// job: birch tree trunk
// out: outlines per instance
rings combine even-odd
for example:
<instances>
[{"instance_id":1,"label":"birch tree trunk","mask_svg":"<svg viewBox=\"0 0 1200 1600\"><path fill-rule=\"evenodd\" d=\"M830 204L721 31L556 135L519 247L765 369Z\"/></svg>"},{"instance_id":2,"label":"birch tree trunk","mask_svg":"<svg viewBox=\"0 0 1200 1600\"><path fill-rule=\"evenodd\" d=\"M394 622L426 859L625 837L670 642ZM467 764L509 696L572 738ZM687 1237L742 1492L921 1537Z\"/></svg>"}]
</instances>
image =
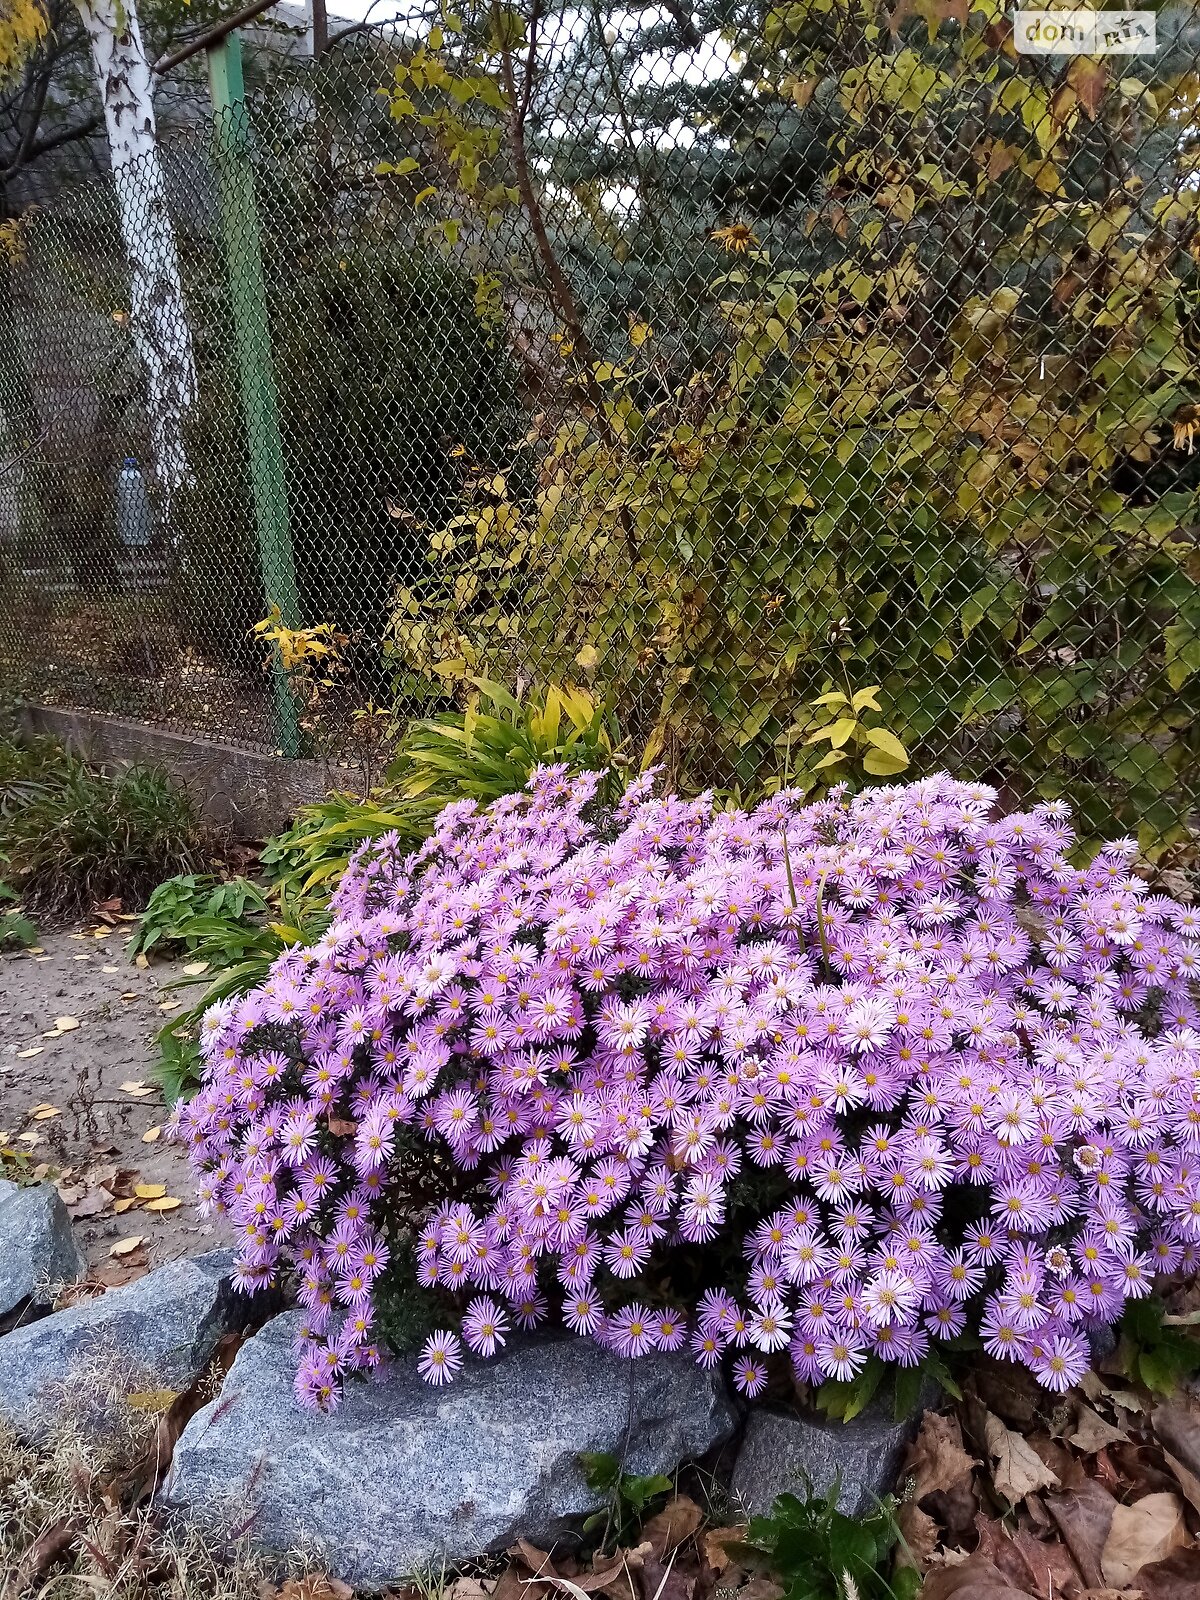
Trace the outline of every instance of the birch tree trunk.
<instances>
[{"instance_id":1,"label":"birch tree trunk","mask_svg":"<svg viewBox=\"0 0 1200 1600\"><path fill-rule=\"evenodd\" d=\"M142 42L134 0L75 0L90 44L106 124L121 230L131 276L131 331L145 372L148 414L156 477L167 501L175 490L192 482L183 436L183 418L198 394L192 339L184 303L179 262L156 135L150 68Z\"/></svg>"}]
</instances>

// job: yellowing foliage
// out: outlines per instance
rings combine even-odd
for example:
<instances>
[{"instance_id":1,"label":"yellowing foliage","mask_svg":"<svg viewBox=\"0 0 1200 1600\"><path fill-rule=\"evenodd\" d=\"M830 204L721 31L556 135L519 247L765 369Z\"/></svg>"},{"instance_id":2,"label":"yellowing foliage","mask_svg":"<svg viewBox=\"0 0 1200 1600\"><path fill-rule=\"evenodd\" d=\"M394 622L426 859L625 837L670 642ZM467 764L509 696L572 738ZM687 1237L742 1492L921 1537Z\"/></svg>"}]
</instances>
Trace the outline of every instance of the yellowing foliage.
<instances>
[{"instance_id":1,"label":"yellowing foliage","mask_svg":"<svg viewBox=\"0 0 1200 1600\"><path fill-rule=\"evenodd\" d=\"M47 18L38 0L0 0L0 84L16 75L44 38L47 31Z\"/></svg>"}]
</instances>

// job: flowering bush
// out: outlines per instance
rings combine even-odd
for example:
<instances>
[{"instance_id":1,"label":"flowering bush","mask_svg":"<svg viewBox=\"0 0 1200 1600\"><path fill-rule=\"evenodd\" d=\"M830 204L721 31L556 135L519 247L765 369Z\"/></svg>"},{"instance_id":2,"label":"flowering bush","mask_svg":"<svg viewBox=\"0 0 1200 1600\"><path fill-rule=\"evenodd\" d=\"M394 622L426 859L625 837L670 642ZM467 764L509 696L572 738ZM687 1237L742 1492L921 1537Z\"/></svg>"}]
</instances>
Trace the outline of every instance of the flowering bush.
<instances>
[{"instance_id":1,"label":"flowering bush","mask_svg":"<svg viewBox=\"0 0 1200 1600\"><path fill-rule=\"evenodd\" d=\"M344 1374L378 1363L377 1294L391 1255L411 1247L420 1284L451 1312L419 1358L431 1382L452 1379L468 1349L483 1357L553 1315L625 1356L688 1345L704 1367L728 1358L741 1391L760 1392L770 1352L788 1350L799 1379L852 1378L872 1354L905 1367L969 1326L993 1354L1023 1361L1046 1386L1064 1390L1088 1367L1088 1332L1149 1291L1155 1273L1194 1265L1200 1240L1200 1037L1190 993L1200 958L1200 916L1131 877L1132 842L1116 842L1077 869L1064 805L990 819L995 792L943 776L807 805L784 792L747 813L714 813L709 799L653 798L644 778L607 814L594 805L598 776L542 768L527 793L447 806L431 839L407 858L392 835L359 850L336 893L334 925L313 947L290 950L254 995L214 1006L204 1019L204 1088L175 1118L212 1205L240 1230L239 1282L254 1290L294 1267L307 1320L298 1348L298 1393L311 1405L335 1404Z\"/></svg>"}]
</instances>

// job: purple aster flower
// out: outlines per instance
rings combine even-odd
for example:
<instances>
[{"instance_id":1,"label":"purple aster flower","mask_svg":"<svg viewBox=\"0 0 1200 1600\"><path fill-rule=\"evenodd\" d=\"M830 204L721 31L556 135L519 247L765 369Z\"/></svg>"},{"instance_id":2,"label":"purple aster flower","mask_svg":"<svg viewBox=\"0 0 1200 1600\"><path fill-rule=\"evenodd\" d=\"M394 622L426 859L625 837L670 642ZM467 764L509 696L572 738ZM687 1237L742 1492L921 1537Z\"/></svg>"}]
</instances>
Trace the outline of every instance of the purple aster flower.
<instances>
[{"instance_id":1,"label":"purple aster flower","mask_svg":"<svg viewBox=\"0 0 1200 1600\"><path fill-rule=\"evenodd\" d=\"M436 1386L452 1382L456 1376L462 1364L461 1343L454 1334L445 1330L438 1330L425 1341L418 1364L418 1369L422 1377L429 1383Z\"/></svg>"}]
</instances>

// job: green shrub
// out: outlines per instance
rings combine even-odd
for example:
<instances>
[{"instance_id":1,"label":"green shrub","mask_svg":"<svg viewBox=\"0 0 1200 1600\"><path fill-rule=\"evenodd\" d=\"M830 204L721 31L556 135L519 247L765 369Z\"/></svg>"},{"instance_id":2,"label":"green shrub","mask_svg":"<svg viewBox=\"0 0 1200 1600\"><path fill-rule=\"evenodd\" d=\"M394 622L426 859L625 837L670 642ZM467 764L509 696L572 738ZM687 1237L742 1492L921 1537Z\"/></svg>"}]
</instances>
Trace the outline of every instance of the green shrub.
<instances>
[{"instance_id":1,"label":"green shrub","mask_svg":"<svg viewBox=\"0 0 1200 1600\"><path fill-rule=\"evenodd\" d=\"M896 1500L888 1495L867 1517L855 1518L838 1509L839 1487L836 1483L825 1497L815 1495L810 1486L803 1500L791 1493L778 1496L769 1515L751 1519L744 1544L737 1547L738 1556L764 1565L783 1584L786 1600L908 1600L921 1586L917 1572L901 1568L889 1583L883 1570L901 1535L895 1519Z\"/></svg>"},{"instance_id":2,"label":"green shrub","mask_svg":"<svg viewBox=\"0 0 1200 1600\"><path fill-rule=\"evenodd\" d=\"M30 947L37 942L37 930L33 923L22 914L18 895L6 884L0 881L0 951Z\"/></svg>"},{"instance_id":3,"label":"green shrub","mask_svg":"<svg viewBox=\"0 0 1200 1600\"><path fill-rule=\"evenodd\" d=\"M563 763L573 770L610 771L613 794L621 785L620 771L627 766L617 719L608 705L597 701L584 689L551 685L521 702L498 684L479 679L465 712L452 712L412 724L389 771L401 794L412 799L436 799L439 805L467 795L485 805L504 794L524 789L536 766Z\"/></svg>"},{"instance_id":4,"label":"green shrub","mask_svg":"<svg viewBox=\"0 0 1200 1600\"><path fill-rule=\"evenodd\" d=\"M200 826L190 801L161 768L133 765L108 773L42 741L0 740L0 865L27 910L63 920L87 913L97 902L117 895L130 906L143 901L163 878L204 865Z\"/></svg>"},{"instance_id":5,"label":"green shrub","mask_svg":"<svg viewBox=\"0 0 1200 1600\"><path fill-rule=\"evenodd\" d=\"M131 957L157 949L159 954L193 952L216 933L228 930L233 946L238 943L236 932L250 912L267 912L267 902L258 886L242 876L225 882L208 875L186 874L168 879L156 887L143 910L129 950Z\"/></svg>"}]
</instances>

